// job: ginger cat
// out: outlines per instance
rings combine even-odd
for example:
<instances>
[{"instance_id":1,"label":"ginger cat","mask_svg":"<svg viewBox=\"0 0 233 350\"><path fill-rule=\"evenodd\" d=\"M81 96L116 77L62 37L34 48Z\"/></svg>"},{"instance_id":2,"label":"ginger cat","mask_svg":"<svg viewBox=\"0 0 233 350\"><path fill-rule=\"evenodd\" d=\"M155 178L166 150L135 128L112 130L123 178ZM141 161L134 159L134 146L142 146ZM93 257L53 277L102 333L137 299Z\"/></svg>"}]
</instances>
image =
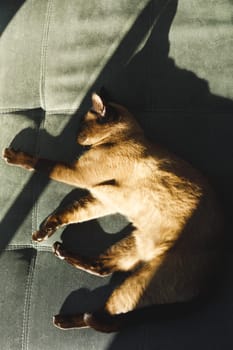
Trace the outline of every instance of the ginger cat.
<instances>
[{"instance_id":1,"label":"ginger cat","mask_svg":"<svg viewBox=\"0 0 233 350\"><path fill-rule=\"evenodd\" d=\"M77 138L78 143L89 148L72 166L40 158L9 148L5 149L3 156L7 162L31 170L44 172L52 179L89 190L89 194L65 208L56 211L47 218L38 231L33 234L33 240L40 242L52 235L58 227L89 220L115 213L124 214L132 224L132 232L98 256L90 258L66 251L60 242L54 243L53 250L55 255L78 268L97 275L102 276L118 271L128 271L124 282L115 289L105 303L103 309L78 315L58 315L54 317L54 324L61 328L73 328L92 327L98 330L108 332L118 330L134 321L131 311L151 305L158 305L158 315L163 315L166 310L177 311L181 302L187 302L197 297L206 290L208 280L218 262L223 225L221 213L212 190L203 176L189 164L160 147L149 142L145 137L143 131L130 112L123 107L114 103L105 103L100 96L94 93L92 97L92 107L83 118Z\"/></svg>"}]
</instances>

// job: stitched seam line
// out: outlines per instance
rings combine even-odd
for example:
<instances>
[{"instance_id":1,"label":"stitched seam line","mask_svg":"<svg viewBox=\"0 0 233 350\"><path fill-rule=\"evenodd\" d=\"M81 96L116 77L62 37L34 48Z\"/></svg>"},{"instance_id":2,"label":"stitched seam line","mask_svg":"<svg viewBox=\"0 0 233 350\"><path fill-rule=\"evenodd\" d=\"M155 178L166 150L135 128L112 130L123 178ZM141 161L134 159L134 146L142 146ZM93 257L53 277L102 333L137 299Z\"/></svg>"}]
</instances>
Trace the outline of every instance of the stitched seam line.
<instances>
[{"instance_id":1,"label":"stitched seam line","mask_svg":"<svg viewBox=\"0 0 233 350\"><path fill-rule=\"evenodd\" d=\"M33 250L33 255L30 262L28 269L28 276L26 284L25 294L24 307L23 316L22 335L21 340L22 338L22 350L27 350L28 348L28 336L29 330L30 316L31 298L33 281L34 275L34 271L37 254L37 250Z\"/></svg>"},{"instance_id":2,"label":"stitched seam line","mask_svg":"<svg viewBox=\"0 0 233 350\"><path fill-rule=\"evenodd\" d=\"M36 249L36 251L47 252L52 252L52 247L48 246L40 246L36 244L38 243L32 243L30 244L12 244L8 246L8 247L3 250L6 251L10 251L26 249Z\"/></svg>"},{"instance_id":3,"label":"stitched seam line","mask_svg":"<svg viewBox=\"0 0 233 350\"><path fill-rule=\"evenodd\" d=\"M36 200L37 184L37 178L35 177L33 178L32 195L32 213L31 232L32 232L37 228L38 222L38 201ZM37 130L38 131L37 136L37 138L35 146L35 154L39 154L40 149L41 131L44 127L45 118L45 114L46 113L42 112L40 125L39 126ZM36 249L38 244L36 242L34 245L34 246Z\"/></svg>"},{"instance_id":4,"label":"stitched seam line","mask_svg":"<svg viewBox=\"0 0 233 350\"><path fill-rule=\"evenodd\" d=\"M5 114L13 112L17 112L26 111L30 110L37 109L41 108L41 106L37 104L35 105L33 105L25 107L19 107L5 108L1 109L0 107L0 114Z\"/></svg>"},{"instance_id":5,"label":"stitched seam line","mask_svg":"<svg viewBox=\"0 0 233 350\"><path fill-rule=\"evenodd\" d=\"M48 0L48 2L46 12L46 16L44 24L44 28L43 33L41 47L41 53L40 76L39 89L40 95L40 99L41 107L45 110L46 110L45 91L46 70L47 60L48 39L49 35L50 23L52 11L52 0Z\"/></svg>"},{"instance_id":6,"label":"stitched seam line","mask_svg":"<svg viewBox=\"0 0 233 350\"><path fill-rule=\"evenodd\" d=\"M34 250L34 255L33 255L29 266L27 283L26 284L25 296L24 307L23 326L22 331L22 350L27 350L29 343L29 333L30 315L31 301L33 281L35 270L34 271L36 260L37 254L37 250ZM46 60L48 41L49 27L51 15L52 4L52 0L48 0L44 25L44 29L42 38L41 49L41 56L40 79L39 85L41 105L45 110L45 82ZM37 141L35 146L37 151L39 151L40 131L43 126L44 122L44 114L42 120L39 127ZM37 218L37 204L35 203L33 207L32 216L32 227ZM33 201L35 197L35 187L33 187Z\"/></svg>"},{"instance_id":7,"label":"stitched seam line","mask_svg":"<svg viewBox=\"0 0 233 350\"><path fill-rule=\"evenodd\" d=\"M222 110L213 111L205 109L194 109L192 110L180 108L167 108L162 109L145 107L144 109L138 110L138 112L145 113L173 113L186 114L184 115L200 113L215 115L227 115L232 116L232 114L230 111ZM56 110L52 110L46 111L46 115L65 114L78 114L79 110L79 109L61 109ZM0 109L0 115L3 115L16 112L20 112L24 111L26 112L34 109L38 109L42 107L38 106L27 109L24 108L20 109L12 109L1 111Z\"/></svg>"}]
</instances>

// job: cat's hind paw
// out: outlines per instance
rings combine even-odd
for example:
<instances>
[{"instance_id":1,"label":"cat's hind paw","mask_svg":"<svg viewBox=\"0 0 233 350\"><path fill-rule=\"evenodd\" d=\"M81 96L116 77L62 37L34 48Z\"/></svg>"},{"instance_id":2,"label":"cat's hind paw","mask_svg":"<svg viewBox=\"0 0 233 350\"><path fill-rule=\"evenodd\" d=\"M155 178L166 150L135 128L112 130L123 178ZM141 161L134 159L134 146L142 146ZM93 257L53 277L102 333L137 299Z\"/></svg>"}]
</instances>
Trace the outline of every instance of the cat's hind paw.
<instances>
[{"instance_id":1,"label":"cat's hind paw","mask_svg":"<svg viewBox=\"0 0 233 350\"><path fill-rule=\"evenodd\" d=\"M72 315L57 315L53 317L53 324L58 328L63 330L75 328L92 328L98 331L107 333L112 332L116 332L123 328L126 326L125 317L126 316L122 314L118 315L111 315L103 311L91 313L83 313Z\"/></svg>"},{"instance_id":2,"label":"cat's hind paw","mask_svg":"<svg viewBox=\"0 0 233 350\"><path fill-rule=\"evenodd\" d=\"M56 242L52 245L54 246L52 247L54 255L58 257L59 259L63 260L65 259L64 255L64 251L62 247L62 243L58 242Z\"/></svg>"},{"instance_id":3,"label":"cat's hind paw","mask_svg":"<svg viewBox=\"0 0 233 350\"><path fill-rule=\"evenodd\" d=\"M63 330L75 328L85 328L89 327L85 322L84 318L84 314L77 314L75 315L57 315L53 317L53 322L54 326L58 328Z\"/></svg>"}]
</instances>

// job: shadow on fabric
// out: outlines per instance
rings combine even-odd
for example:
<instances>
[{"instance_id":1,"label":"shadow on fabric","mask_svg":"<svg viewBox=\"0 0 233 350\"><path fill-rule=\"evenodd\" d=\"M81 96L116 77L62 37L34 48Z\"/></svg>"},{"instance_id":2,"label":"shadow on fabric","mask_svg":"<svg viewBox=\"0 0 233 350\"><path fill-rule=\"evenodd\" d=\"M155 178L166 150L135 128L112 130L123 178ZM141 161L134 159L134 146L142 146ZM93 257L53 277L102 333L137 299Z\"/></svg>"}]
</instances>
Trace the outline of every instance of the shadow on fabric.
<instances>
[{"instance_id":1,"label":"shadow on fabric","mask_svg":"<svg viewBox=\"0 0 233 350\"><path fill-rule=\"evenodd\" d=\"M26 0L2 0L0 4L0 36L14 16L18 11L25 1Z\"/></svg>"},{"instance_id":2,"label":"shadow on fabric","mask_svg":"<svg viewBox=\"0 0 233 350\"><path fill-rule=\"evenodd\" d=\"M43 130L40 131L40 137L45 137L48 148L56 150L57 156L61 154L70 161L78 156L80 149L76 144L76 135L78 128L80 118L89 106L90 102L91 93L98 90L105 85L106 77L113 77L121 72L123 66L125 66L135 51L156 21L160 14L162 9L166 8L167 0L161 0L157 1L151 0L139 15L132 27L122 40L118 47L103 69L91 88L87 91L86 95L81 103L77 112L73 115L61 134L57 137L53 137ZM5 216L0 225L0 232L8 232L1 237L0 246L0 251L2 251L12 239L16 231L30 211L30 208L24 208L19 218L13 222L11 218L21 205L21 200L22 194L20 194ZM30 153L31 140L35 134L31 129L27 129L20 132L10 144L18 150L22 144L24 148L22 150ZM29 191L33 184L40 178L42 183L40 187L40 193L34 193L34 205L50 181L37 174L33 174L29 181L25 186L23 192ZM41 110L41 117L39 123L42 124L45 117L45 112ZM151 17L151 13L153 13L153 19L150 24L147 19ZM30 113L28 117L30 118Z\"/></svg>"}]
</instances>

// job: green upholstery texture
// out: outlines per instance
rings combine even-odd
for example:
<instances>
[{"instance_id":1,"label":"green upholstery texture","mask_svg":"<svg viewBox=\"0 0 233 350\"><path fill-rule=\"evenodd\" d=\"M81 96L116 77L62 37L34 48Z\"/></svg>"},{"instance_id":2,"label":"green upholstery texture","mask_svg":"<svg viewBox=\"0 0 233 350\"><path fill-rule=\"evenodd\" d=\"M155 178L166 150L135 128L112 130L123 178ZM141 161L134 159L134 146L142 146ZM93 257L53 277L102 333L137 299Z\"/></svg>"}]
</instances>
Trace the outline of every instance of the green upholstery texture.
<instances>
[{"instance_id":1,"label":"green upholstery texture","mask_svg":"<svg viewBox=\"0 0 233 350\"><path fill-rule=\"evenodd\" d=\"M72 160L81 151L75 141L80 118L89 105L91 91L98 91L103 85L113 100L126 106L134 112L148 136L156 142L160 143L190 162L208 176L218 195L226 215L226 232L222 233L225 244L225 257L222 277L218 283L218 290L204 308L177 321L150 322L144 321L134 328L111 334L103 334L89 329L61 331L53 326L51 317L55 314L88 311L101 306L119 276L99 278L76 269L54 257L51 248L55 240L62 240L67 247L88 254L99 252L123 235L128 221L119 215L109 216L87 223L72 225L58 232L44 243L38 244L31 241L31 234L57 206L81 195L79 190L47 179L42 175L28 172L20 168L8 166L1 157L0 166L0 349L9 350L42 350L163 349L229 349L233 347L232 325L233 321L233 258L232 254L233 162L233 107L232 18L233 2L229 0L86 0L3 0L0 4L0 150L11 145L16 148L56 160Z\"/></svg>"}]
</instances>

